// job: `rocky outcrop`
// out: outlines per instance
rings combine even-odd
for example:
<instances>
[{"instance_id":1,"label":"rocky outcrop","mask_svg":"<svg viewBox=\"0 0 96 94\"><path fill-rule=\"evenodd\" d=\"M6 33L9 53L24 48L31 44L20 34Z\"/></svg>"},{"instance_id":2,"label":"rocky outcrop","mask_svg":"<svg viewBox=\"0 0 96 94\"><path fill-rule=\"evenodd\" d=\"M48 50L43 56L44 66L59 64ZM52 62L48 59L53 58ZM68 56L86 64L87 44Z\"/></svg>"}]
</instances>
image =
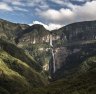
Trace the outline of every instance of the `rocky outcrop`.
<instances>
[{"instance_id":1,"label":"rocky outcrop","mask_svg":"<svg viewBox=\"0 0 96 94\"><path fill-rule=\"evenodd\" d=\"M51 76L64 65L66 64L66 59L69 53L68 49L65 47L61 47L59 48L53 48L52 51L52 60L50 62L50 68L49 66L50 70L49 68Z\"/></svg>"},{"instance_id":2,"label":"rocky outcrop","mask_svg":"<svg viewBox=\"0 0 96 94\"><path fill-rule=\"evenodd\" d=\"M23 45L27 46L25 45L29 46L27 45L38 44L43 44L46 43L44 44L48 43L52 43L49 41L55 41L61 38L60 37L60 36L53 34L51 34L53 33L49 31L44 28L44 26L38 24L34 24L36 25L33 25L24 30L20 35L19 33L19 35L16 39L17 44L20 46L25 46Z\"/></svg>"},{"instance_id":3,"label":"rocky outcrop","mask_svg":"<svg viewBox=\"0 0 96 94\"><path fill-rule=\"evenodd\" d=\"M23 31L24 32L20 34L17 38L17 40L19 44L23 44L24 46L24 42L26 44L33 44L40 43L49 42L49 38L50 36L49 31L45 29L42 25L37 25L39 24L31 26Z\"/></svg>"}]
</instances>

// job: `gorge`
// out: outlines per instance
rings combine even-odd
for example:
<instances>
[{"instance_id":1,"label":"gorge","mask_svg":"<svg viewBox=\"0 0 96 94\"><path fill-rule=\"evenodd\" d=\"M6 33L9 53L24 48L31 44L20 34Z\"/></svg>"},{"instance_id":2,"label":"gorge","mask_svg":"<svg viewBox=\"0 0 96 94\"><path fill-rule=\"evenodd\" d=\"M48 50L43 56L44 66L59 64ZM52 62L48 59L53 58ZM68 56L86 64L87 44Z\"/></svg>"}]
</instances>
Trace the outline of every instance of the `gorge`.
<instances>
[{"instance_id":1,"label":"gorge","mask_svg":"<svg viewBox=\"0 0 96 94\"><path fill-rule=\"evenodd\" d=\"M0 93L3 94L13 94L13 89L15 94L63 94L64 91L65 93L66 94L95 94L96 82L95 77L96 79L96 45L96 21L89 21L73 23L65 26L57 30L49 31L44 28L44 26L37 24L30 26L29 26L25 24L17 24L9 22L4 20L0 20L0 72ZM2 76L2 72L4 76ZM5 93L1 93L1 91L3 92Z\"/></svg>"}]
</instances>

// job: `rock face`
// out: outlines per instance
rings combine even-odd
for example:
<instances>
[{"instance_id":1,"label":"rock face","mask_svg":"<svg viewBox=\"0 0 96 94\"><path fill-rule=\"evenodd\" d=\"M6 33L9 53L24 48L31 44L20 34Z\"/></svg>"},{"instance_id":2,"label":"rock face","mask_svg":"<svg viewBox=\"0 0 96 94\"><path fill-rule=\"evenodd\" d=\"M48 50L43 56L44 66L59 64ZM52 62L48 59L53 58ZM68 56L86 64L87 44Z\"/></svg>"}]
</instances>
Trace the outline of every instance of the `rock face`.
<instances>
[{"instance_id":1,"label":"rock face","mask_svg":"<svg viewBox=\"0 0 96 94\"><path fill-rule=\"evenodd\" d=\"M67 51L66 47L60 47L58 48L54 48L52 54L53 54L52 57L53 55L51 62L50 61L50 66L49 69L50 67L51 76L64 65L64 62L66 65L66 61L65 61L68 55L68 49Z\"/></svg>"},{"instance_id":2,"label":"rock face","mask_svg":"<svg viewBox=\"0 0 96 94\"><path fill-rule=\"evenodd\" d=\"M41 42L41 44L45 43L49 43L51 38L51 40L58 40L59 38L59 36L53 35L41 25L37 24L36 24L34 25L33 25L26 29L18 36L16 40L18 41L18 45L22 44L24 47L24 44L28 44L26 45L31 44L40 44Z\"/></svg>"},{"instance_id":3,"label":"rock face","mask_svg":"<svg viewBox=\"0 0 96 94\"><path fill-rule=\"evenodd\" d=\"M56 70L60 69L64 64L65 63L67 62L64 62L66 58L68 55L68 50L64 47L59 47L61 48L56 48L55 52L56 50L55 55L56 66ZM62 58L62 56L63 56L63 57Z\"/></svg>"},{"instance_id":4,"label":"rock face","mask_svg":"<svg viewBox=\"0 0 96 94\"><path fill-rule=\"evenodd\" d=\"M70 42L74 41L72 42L76 41L91 40L96 39L96 21L87 21L85 22L81 22L70 24L59 29L60 30L53 31L55 35L56 34L59 35L62 40L66 40L65 39L69 41Z\"/></svg>"},{"instance_id":5,"label":"rock face","mask_svg":"<svg viewBox=\"0 0 96 94\"><path fill-rule=\"evenodd\" d=\"M54 41L54 45L52 46L55 46L55 57L56 59L55 58L56 65L55 63L56 70L54 74L52 71L51 69L51 74L54 79L57 78L55 79L61 78L67 75L71 75L71 74L76 72L78 69L80 64L89 57L92 56L96 55L96 48L95 50L96 43L95 45L96 39L96 21L90 21L88 22L83 22L75 23L71 24L59 29L60 30L53 31L52 33L59 36L61 38L58 40ZM58 44L59 41L59 46ZM58 49L60 50L57 50Z\"/></svg>"},{"instance_id":6,"label":"rock face","mask_svg":"<svg viewBox=\"0 0 96 94\"><path fill-rule=\"evenodd\" d=\"M59 79L63 77L65 77L69 75L73 75L72 74L77 72L79 69L79 68L83 61L84 61L88 58L94 56L96 56L96 43L87 43L89 44L84 44L80 45L82 44L77 45L77 44L64 47L66 48L65 52L62 48L60 54L60 56L58 52L55 56L59 56L57 57L55 57L57 61L56 64L58 64L57 69L55 73L52 73L52 77L55 79ZM58 67L59 65L59 69Z\"/></svg>"},{"instance_id":7,"label":"rock face","mask_svg":"<svg viewBox=\"0 0 96 94\"><path fill-rule=\"evenodd\" d=\"M40 43L49 42L49 38L50 36L49 31L45 29L42 25L37 25L39 24L31 26L23 31L23 33L21 33L17 39L19 44L20 44L20 43L24 45L24 44L28 43L26 44L34 44L38 43L36 44Z\"/></svg>"},{"instance_id":8,"label":"rock face","mask_svg":"<svg viewBox=\"0 0 96 94\"><path fill-rule=\"evenodd\" d=\"M85 22L81 23L83 22L75 24L74 24L67 26L65 30L66 32L65 33L69 41L73 41L71 40L75 41L82 40L87 40L96 39L96 31L95 33L96 27L96 22Z\"/></svg>"}]
</instances>

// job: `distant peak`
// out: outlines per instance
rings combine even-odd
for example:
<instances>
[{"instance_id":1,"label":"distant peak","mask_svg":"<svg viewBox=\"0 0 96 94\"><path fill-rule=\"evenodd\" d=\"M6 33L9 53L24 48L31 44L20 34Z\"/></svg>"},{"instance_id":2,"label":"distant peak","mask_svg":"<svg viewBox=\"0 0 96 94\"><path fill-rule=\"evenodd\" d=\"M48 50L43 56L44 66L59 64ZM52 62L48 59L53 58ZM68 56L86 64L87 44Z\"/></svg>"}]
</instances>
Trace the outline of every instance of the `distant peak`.
<instances>
[{"instance_id":1,"label":"distant peak","mask_svg":"<svg viewBox=\"0 0 96 94\"><path fill-rule=\"evenodd\" d=\"M32 27L43 27L44 29L44 26L40 24L33 24Z\"/></svg>"},{"instance_id":2,"label":"distant peak","mask_svg":"<svg viewBox=\"0 0 96 94\"><path fill-rule=\"evenodd\" d=\"M39 24L33 24L33 25L29 27L32 29L42 29L46 30L46 29L43 25Z\"/></svg>"}]
</instances>

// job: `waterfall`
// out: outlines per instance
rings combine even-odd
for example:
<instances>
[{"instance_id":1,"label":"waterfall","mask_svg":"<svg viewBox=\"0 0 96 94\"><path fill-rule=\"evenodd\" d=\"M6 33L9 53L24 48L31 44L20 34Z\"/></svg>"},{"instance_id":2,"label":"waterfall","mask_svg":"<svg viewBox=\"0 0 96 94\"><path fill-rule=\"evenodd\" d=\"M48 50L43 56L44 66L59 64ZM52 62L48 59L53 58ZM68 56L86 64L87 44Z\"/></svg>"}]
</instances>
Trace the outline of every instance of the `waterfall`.
<instances>
[{"instance_id":1,"label":"waterfall","mask_svg":"<svg viewBox=\"0 0 96 94\"><path fill-rule=\"evenodd\" d=\"M53 71L51 72L55 73L56 69L55 58L55 54L53 44L52 35L50 35L50 46L53 48L51 48L53 60L53 65L52 63L53 67L52 65L53 68Z\"/></svg>"},{"instance_id":2,"label":"waterfall","mask_svg":"<svg viewBox=\"0 0 96 94\"><path fill-rule=\"evenodd\" d=\"M50 46L53 47L52 39L52 35L50 35Z\"/></svg>"},{"instance_id":3,"label":"waterfall","mask_svg":"<svg viewBox=\"0 0 96 94\"><path fill-rule=\"evenodd\" d=\"M55 54L53 49L52 47L52 51L53 63L53 72L54 74L56 70L55 59Z\"/></svg>"},{"instance_id":4,"label":"waterfall","mask_svg":"<svg viewBox=\"0 0 96 94\"><path fill-rule=\"evenodd\" d=\"M33 44L37 43L36 42L35 38L34 36Z\"/></svg>"}]
</instances>

